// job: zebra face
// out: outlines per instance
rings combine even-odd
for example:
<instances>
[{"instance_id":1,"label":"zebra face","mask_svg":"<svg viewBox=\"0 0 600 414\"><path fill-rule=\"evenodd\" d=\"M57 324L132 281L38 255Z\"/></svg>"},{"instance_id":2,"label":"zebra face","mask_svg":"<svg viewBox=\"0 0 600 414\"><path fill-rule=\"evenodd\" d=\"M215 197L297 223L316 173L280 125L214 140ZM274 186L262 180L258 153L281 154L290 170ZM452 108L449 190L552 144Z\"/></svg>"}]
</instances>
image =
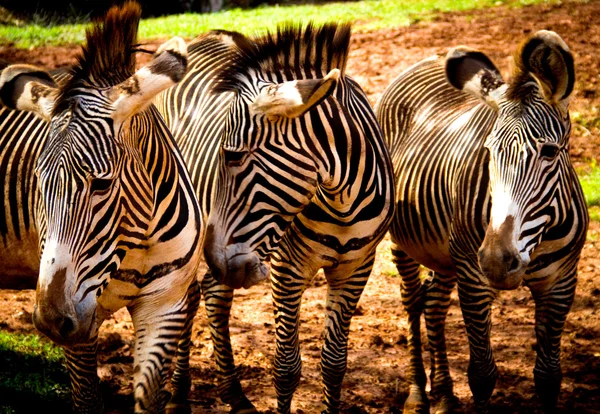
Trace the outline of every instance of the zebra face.
<instances>
[{"instance_id":1,"label":"zebra face","mask_svg":"<svg viewBox=\"0 0 600 414\"><path fill-rule=\"evenodd\" d=\"M567 184L570 171L570 162L568 152L568 139L570 131L569 117L562 111L546 103L537 90L537 85L531 85L532 89L529 96L519 101L508 100L501 103L496 126L484 145L489 154L489 170L491 205L489 224L483 243L478 253L480 266L486 276L496 287L513 288L519 285L535 248L544 234L559 223L560 209L570 204L571 186Z\"/></svg>"},{"instance_id":2,"label":"zebra face","mask_svg":"<svg viewBox=\"0 0 600 414\"><path fill-rule=\"evenodd\" d=\"M118 269L126 251L127 228L132 224L130 204L134 191L141 195L135 210L136 216L134 229L129 236L141 240L153 207L151 203L152 186L141 162L130 155L127 147L117 139L123 136L115 132L113 118L94 117L95 130L90 128L90 116L86 103L82 102L53 119L47 142L36 166L42 213L38 216L44 222L38 223L43 243L34 319L37 327L57 342L81 342L95 334L98 327L96 320L104 316L96 301L110 281L110 275ZM101 100L94 100L94 112L100 107Z\"/></svg>"},{"instance_id":3,"label":"zebra face","mask_svg":"<svg viewBox=\"0 0 600 414\"><path fill-rule=\"evenodd\" d=\"M489 190L491 201L489 222L483 242L478 252L479 266L492 287L499 289L511 289L519 287L532 257L543 236L560 223L561 212L570 205L572 187L568 184L571 168L568 147L571 126L567 108L574 81L573 60L568 48L559 36L552 32L540 31L521 46L515 60L515 69L511 82L505 84L497 70L483 53L461 48L455 49L448 54L446 68L448 79L456 87L479 97L496 111L498 116L494 128L484 144L489 156Z\"/></svg>"},{"instance_id":4,"label":"zebra face","mask_svg":"<svg viewBox=\"0 0 600 414\"><path fill-rule=\"evenodd\" d=\"M17 109L33 111L50 123L49 134L35 168L39 193L37 224L40 233L41 259L33 319L37 328L57 343L67 346L87 342L97 335L97 330L108 310L101 306L103 293L111 281L111 275L118 271L126 252L133 248L143 248L154 207L154 185L141 151L151 134L163 133L154 110L145 111L155 95L184 77L186 62L186 44L177 38L160 47L151 63L115 86L95 85L75 70L70 81L60 86L53 85L50 75L40 69L22 65L8 66L0 78L0 96L5 105Z\"/></svg>"},{"instance_id":5,"label":"zebra face","mask_svg":"<svg viewBox=\"0 0 600 414\"><path fill-rule=\"evenodd\" d=\"M230 107L221 143L219 174L208 224L205 245L206 260L217 280L234 288L249 287L268 277L269 268L264 262L275 249L292 220L309 204L317 190L319 175L314 145L308 136L308 124L314 121L313 127L326 133L324 125L318 126L319 117L310 115L309 111L319 104L333 92L339 76L339 70L335 69L323 78L274 83L262 81L257 86L237 93Z\"/></svg>"}]
</instances>

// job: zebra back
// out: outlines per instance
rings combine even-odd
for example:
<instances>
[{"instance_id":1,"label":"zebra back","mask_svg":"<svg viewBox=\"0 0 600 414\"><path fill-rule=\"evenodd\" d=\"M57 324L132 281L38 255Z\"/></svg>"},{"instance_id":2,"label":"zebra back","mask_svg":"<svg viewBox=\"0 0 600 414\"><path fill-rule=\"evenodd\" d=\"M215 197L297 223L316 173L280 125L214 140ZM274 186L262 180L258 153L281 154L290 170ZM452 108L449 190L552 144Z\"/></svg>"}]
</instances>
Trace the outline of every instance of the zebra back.
<instances>
[{"instance_id":1,"label":"zebra back","mask_svg":"<svg viewBox=\"0 0 600 414\"><path fill-rule=\"evenodd\" d=\"M448 244L452 219L463 208L475 212L486 221L487 209L482 207L488 199L487 189L485 140L490 133L497 118L496 113L479 100L464 92L457 90L448 83L444 69L444 56L436 55L412 66L397 77L385 91L376 107L376 112L391 154L397 186L397 209L395 220L394 232L401 244L406 246L409 254L422 263L426 263L437 271L453 271L454 266L449 257ZM468 206L455 206L460 194L472 193ZM477 222L477 232L483 238L484 228L482 222ZM477 180L470 180L474 171L483 175ZM440 255L430 253L430 245L436 251L445 253ZM445 257L441 262L437 256ZM425 250L418 246L428 246Z\"/></svg>"},{"instance_id":2,"label":"zebra back","mask_svg":"<svg viewBox=\"0 0 600 414\"><path fill-rule=\"evenodd\" d=\"M201 210L205 217L209 215L214 182L217 171L217 159L221 135L224 127L227 110L231 101L232 93L219 93L214 90L217 84L215 74L232 60L234 53L234 39L243 37L236 32L213 31L196 37L188 46L188 70L181 82L157 96L155 103L176 140L191 177L200 204Z\"/></svg>"}]
</instances>

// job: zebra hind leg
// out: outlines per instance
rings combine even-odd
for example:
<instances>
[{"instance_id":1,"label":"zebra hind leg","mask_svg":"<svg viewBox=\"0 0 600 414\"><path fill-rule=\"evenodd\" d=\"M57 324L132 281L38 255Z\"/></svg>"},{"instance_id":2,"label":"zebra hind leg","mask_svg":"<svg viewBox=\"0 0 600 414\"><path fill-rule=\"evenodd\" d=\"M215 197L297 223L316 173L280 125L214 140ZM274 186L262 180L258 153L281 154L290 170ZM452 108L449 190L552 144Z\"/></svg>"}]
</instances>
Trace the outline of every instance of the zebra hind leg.
<instances>
[{"instance_id":1,"label":"zebra hind leg","mask_svg":"<svg viewBox=\"0 0 600 414\"><path fill-rule=\"evenodd\" d=\"M230 314L233 298L233 289L218 283L208 271L202 279L202 293L204 297L210 332L213 343L215 359L219 374L218 392L222 401L231 406L231 413L240 414L258 413L255 407L247 398L242 390L234 360L230 337L229 322Z\"/></svg>"},{"instance_id":2,"label":"zebra hind leg","mask_svg":"<svg viewBox=\"0 0 600 414\"><path fill-rule=\"evenodd\" d=\"M179 413L190 413L191 411L188 398L191 385L190 367L189 362L193 321L198 309L200 298L200 287L197 279L194 279L188 290L188 304L187 317L183 333L178 345L174 372L171 380L173 393L170 400L166 408L166 413L172 414Z\"/></svg>"},{"instance_id":3,"label":"zebra hind leg","mask_svg":"<svg viewBox=\"0 0 600 414\"><path fill-rule=\"evenodd\" d=\"M425 291L419 276L419 264L393 244L391 248L394 262L401 277L401 295L403 307L407 311L409 328L408 335L408 350L410 355L408 378L410 385L409 394L404 404L403 412L407 414L418 413L429 413L429 401L425 390L427 379L423 363L420 327L420 319L423 312Z\"/></svg>"},{"instance_id":4,"label":"zebra hind leg","mask_svg":"<svg viewBox=\"0 0 600 414\"><path fill-rule=\"evenodd\" d=\"M426 286L424 309L428 340L431 356L431 372L430 376L431 386L431 396L437 400L435 414L453 413L459 409L459 402L453 392L453 383L450 375L446 349L445 334L445 322L451 299L451 293L456 284L456 277L443 275L431 272L433 274Z\"/></svg>"}]
</instances>

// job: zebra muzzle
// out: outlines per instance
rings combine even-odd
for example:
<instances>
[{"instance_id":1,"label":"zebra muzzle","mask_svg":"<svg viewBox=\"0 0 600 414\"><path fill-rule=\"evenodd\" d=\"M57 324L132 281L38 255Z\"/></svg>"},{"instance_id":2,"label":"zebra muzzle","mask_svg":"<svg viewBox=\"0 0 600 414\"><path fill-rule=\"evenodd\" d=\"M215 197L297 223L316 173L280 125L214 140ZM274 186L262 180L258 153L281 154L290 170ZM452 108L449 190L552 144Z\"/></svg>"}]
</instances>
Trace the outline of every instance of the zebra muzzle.
<instances>
[{"instance_id":1,"label":"zebra muzzle","mask_svg":"<svg viewBox=\"0 0 600 414\"><path fill-rule=\"evenodd\" d=\"M212 275L218 282L235 289L242 288L249 288L266 279L269 273L269 266L263 262L258 254L243 243L234 243L225 245L219 234L215 231L213 226L208 225L204 246L204 252L207 263L211 270Z\"/></svg>"}]
</instances>

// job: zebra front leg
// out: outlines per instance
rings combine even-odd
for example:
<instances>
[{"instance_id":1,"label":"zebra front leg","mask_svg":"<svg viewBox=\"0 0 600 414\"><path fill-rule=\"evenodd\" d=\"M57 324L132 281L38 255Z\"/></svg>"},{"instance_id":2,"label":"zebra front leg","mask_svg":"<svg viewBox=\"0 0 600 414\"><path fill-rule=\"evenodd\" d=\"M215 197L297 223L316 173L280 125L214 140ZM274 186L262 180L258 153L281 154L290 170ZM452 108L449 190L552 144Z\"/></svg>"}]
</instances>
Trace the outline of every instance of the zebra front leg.
<instances>
[{"instance_id":1,"label":"zebra front leg","mask_svg":"<svg viewBox=\"0 0 600 414\"><path fill-rule=\"evenodd\" d=\"M66 364L70 379L72 395L73 413L104 413L104 408L101 393L100 394L99 379L97 373L97 351L98 339L96 336L91 344L77 346L70 348L64 348L66 360Z\"/></svg>"},{"instance_id":2,"label":"zebra front leg","mask_svg":"<svg viewBox=\"0 0 600 414\"><path fill-rule=\"evenodd\" d=\"M177 351L188 317L188 299L186 295L175 303L161 303L160 295L155 293L155 300L150 300L146 297L142 297L129 307L135 330L134 371L134 413L158 413L163 411L170 398L170 394L165 388L166 381L171 363Z\"/></svg>"},{"instance_id":3,"label":"zebra front leg","mask_svg":"<svg viewBox=\"0 0 600 414\"><path fill-rule=\"evenodd\" d=\"M216 281L208 271L202 280L202 288L211 336L213 343L215 359L219 374L218 392L221 399L224 403L231 405L231 413L244 414L257 412L254 406L247 398L243 392L236 369L232 350L229 327L230 312L233 299L233 289Z\"/></svg>"},{"instance_id":4,"label":"zebra front leg","mask_svg":"<svg viewBox=\"0 0 600 414\"><path fill-rule=\"evenodd\" d=\"M534 376L536 391L542 403L545 412L550 413L555 412L562 379L562 375L560 363L560 343L565 321L572 304L575 293L576 281L576 275L573 271L569 276L564 277L551 290L539 291L533 288L531 289L536 303L535 315L536 319L535 326L537 345L537 355Z\"/></svg>"},{"instance_id":5,"label":"zebra front leg","mask_svg":"<svg viewBox=\"0 0 600 414\"><path fill-rule=\"evenodd\" d=\"M173 393L171 398L167 406L166 412L171 414L178 413L188 413L191 411L188 398L191 386L190 363L190 352L193 321L198 309L200 298L200 286L196 278L190 285L187 293L188 299L187 317L185 322L183 334L178 346L174 372L171 381Z\"/></svg>"},{"instance_id":6,"label":"zebra front leg","mask_svg":"<svg viewBox=\"0 0 600 414\"><path fill-rule=\"evenodd\" d=\"M493 356L490 342L491 324L491 304L495 296L495 291L486 284L482 282L478 274L469 274L459 269L458 274L458 289L461 308L468 336L470 351L468 374L469 385L474 398L477 412L487 412L490 398L496 383L498 372Z\"/></svg>"},{"instance_id":7,"label":"zebra front leg","mask_svg":"<svg viewBox=\"0 0 600 414\"><path fill-rule=\"evenodd\" d=\"M425 390L427 379L423 363L420 327L420 319L423 312L425 289L419 277L419 264L408 256L393 243L391 250L394 262L401 277L401 299L404 308L407 312L409 329L407 339L410 358L408 376L410 384L409 394L404 404L403 412L407 414L418 413L429 413L429 401Z\"/></svg>"},{"instance_id":8,"label":"zebra front leg","mask_svg":"<svg viewBox=\"0 0 600 414\"><path fill-rule=\"evenodd\" d=\"M441 414L454 412L459 407L459 402L453 392L453 383L450 374L445 341L445 326L446 318L451 299L451 294L456 284L456 277L443 275L436 272L426 286L424 310L428 339L431 355L431 394L438 402L435 413Z\"/></svg>"},{"instance_id":9,"label":"zebra front leg","mask_svg":"<svg viewBox=\"0 0 600 414\"><path fill-rule=\"evenodd\" d=\"M296 268L287 268L273 256L271 260L271 285L274 308L276 347L273 366L274 383L277 395L277 412L281 414L290 413L292 398L300 380L302 365L299 347L299 322L301 298L307 286L307 281L302 273Z\"/></svg>"},{"instance_id":10,"label":"zebra front leg","mask_svg":"<svg viewBox=\"0 0 600 414\"><path fill-rule=\"evenodd\" d=\"M325 409L323 413L339 413L342 382L346 372L348 351L347 349L350 324L360 298L372 269L374 261L374 256L360 267L354 271L350 277L345 276L348 272L336 268L335 271L325 270L328 283L328 290L326 307L325 334L324 344L322 349L320 362L324 388L324 399Z\"/></svg>"}]
</instances>

